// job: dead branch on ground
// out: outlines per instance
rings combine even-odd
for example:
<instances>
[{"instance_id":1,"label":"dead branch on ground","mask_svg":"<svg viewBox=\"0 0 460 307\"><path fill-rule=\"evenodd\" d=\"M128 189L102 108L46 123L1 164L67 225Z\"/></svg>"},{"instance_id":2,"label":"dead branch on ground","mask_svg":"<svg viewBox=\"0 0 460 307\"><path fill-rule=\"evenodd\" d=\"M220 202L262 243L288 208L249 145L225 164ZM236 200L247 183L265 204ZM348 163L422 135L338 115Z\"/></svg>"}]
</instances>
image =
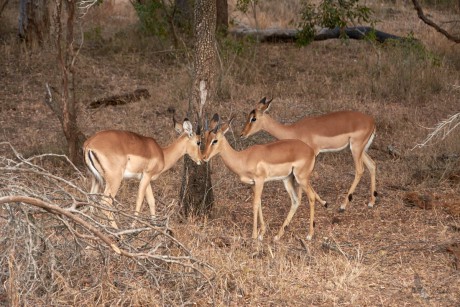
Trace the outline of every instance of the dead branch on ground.
<instances>
[{"instance_id":1,"label":"dead branch on ground","mask_svg":"<svg viewBox=\"0 0 460 307\"><path fill-rule=\"evenodd\" d=\"M364 39L372 33L378 42L382 43L389 39L399 40L403 40L404 38L368 27L364 26L357 26L355 27L347 27L343 29L337 27L333 29L323 28L314 36L314 41L320 41L330 39L338 39L345 33L349 39L358 39L356 40ZM297 39L298 29L256 29L244 27L239 27L241 28L232 29L229 33L236 37L242 38L243 37L255 37L260 42L292 42Z\"/></svg>"},{"instance_id":2,"label":"dead branch on ground","mask_svg":"<svg viewBox=\"0 0 460 307\"><path fill-rule=\"evenodd\" d=\"M90 103L88 108L93 108L91 109L97 108L103 106L110 106L123 105L131 102L135 102L140 100L143 98L149 98L151 93L146 89L136 89L135 91L118 95L114 95L96 100L91 102Z\"/></svg>"},{"instance_id":3,"label":"dead branch on ground","mask_svg":"<svg viewBox=\"0 0 460 307\"><path fill-rule=\"evenodd\" d=\"M87 290L77 301L82 304L93 304L104 292L105 285L110 284L111 299L106 303L114 304L122 298L128 305L138 303L130 293L145 288L148 297L145 302L155 300L167 305L174 305L193 298L200 289L206 297L215 295L211 281L215 273L211 266L194 257L189 249L171 235L169 221L172 209L166 216L153 220L149 218L135 217L132 212L118 208L107 208L99 195L92 195L85 192L85 179L65 155L43 155L24 158L8 143L0 144L11 148L11 157L0 156L0 266L8 270L7 275L0 276L0 283L14 286L17 291L7 291L8 303L43 300L43 304L62 303L64 297L77 295L82 288ZM136 219L138 228L112 229L100 210L111 210L124 222L119 225L130 225ZM91 213L88 208L100 209Z\"/></svg>"}]
</instances>

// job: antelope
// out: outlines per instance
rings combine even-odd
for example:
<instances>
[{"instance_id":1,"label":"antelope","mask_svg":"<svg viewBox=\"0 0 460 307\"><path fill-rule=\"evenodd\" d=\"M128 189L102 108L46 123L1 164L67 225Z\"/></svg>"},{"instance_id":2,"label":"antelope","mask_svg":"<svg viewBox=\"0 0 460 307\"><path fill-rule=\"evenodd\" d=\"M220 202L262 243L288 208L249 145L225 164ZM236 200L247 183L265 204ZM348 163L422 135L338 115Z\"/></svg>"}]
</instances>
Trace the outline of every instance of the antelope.
<instances>
[{"instance_id":1,"label":"antelope","mask_svg":"<svg viewBox=\"0 0 460 307\"><path fill-rule=\"evenodd\" d=\"M149 206L151 217L155 216L155 202L150 181L156 180L161 174L169 169L183 156L187 154L199 165L202 161L200 148L201 142L199 125L195 134L191 122L186 118L181 126L173 117L175 130L181 134L173 143L166 147L161 148L153 138L140 135L134 132L119 130L107 130L98 132L85 141L83 148L84 160L91 174L92 184L90 193L98 193L103 181L105 181L104 198L110 208L123 179L132 178L140 180L134 216L139 214L145 197ZM119 229L111 211L106 211L105 213L112 227Z\"/></svg>"},{"instance_id":2,"label":"antelope","mask_svg":"<svg viewBox=\"0 0 460 307\"><path fill-rule=\"evenodd\" d=\"M269 109L272 99L268 101L264 97L248 115L246 123L240 135L244 139L252 135L261 130L265 131L278 139L299 139L311 147L316 155L323 152L332 152L342 150L349 146L352 154L355 166L355 177L344 201L340 207L339 211L343 212L350 201L352 201L353 194L363 174L364 170L363 163L370 172L371 180L371 197L367 207L373 207L378 194L375 189L376 185L376 167L375 163L366 152L371 144L376 132L376 126L373 118L360 112L352 111L338 111L315 117L306 117L290 125L285 125L280 123L272 118L266 113Z\"/></svg>"},{"instance_id":3,"label":"antelope","mask_svg":"<svg viewBox=\"0 0 460 307\"><path fill-rule=\"evenodd\" d=\"M219 154L227 168L237 175L243 183L253 185L253 225L252 238L262 240L266 230L265 224L262 213L261 199L264 183L268 181L282 180L291 200L290 210L284 222L274 240L279 240L284 233L284 229L289 224L301 201L302 189L307 194L310 206L310 221L307 239L311 240L314 233L314 210L316 193L311 186L309 179L315 163L315 155L313 149L299 140L280 140L272 143L251 146L241 152L233 149L224 135L228 131L233 118L228 123L220 124L220 117L216 113L211 122L210 129L205 132L205 147L203 153L203 161L207 162L213 157ZM261 225L259 237L257 223L259 219ZM299 185L296 193L294 185L296 181Z\"/></svg>"}]
</instances>

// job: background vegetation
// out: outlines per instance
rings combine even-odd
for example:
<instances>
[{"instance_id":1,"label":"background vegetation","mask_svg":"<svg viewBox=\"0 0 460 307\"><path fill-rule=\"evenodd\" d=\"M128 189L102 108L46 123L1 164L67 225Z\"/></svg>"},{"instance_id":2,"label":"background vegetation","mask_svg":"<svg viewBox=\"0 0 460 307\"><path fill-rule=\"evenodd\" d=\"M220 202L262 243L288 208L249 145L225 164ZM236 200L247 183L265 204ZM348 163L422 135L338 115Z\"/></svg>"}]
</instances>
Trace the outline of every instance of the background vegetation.
<instances>
[{"instance_id":1,"label":"background vegetation","mask_svg":"<svg viewBox=\"0 0 460 307\"><path fill-rule=\"evenodd\" d=\"M380 197L374 209L367 209L369 175L364 176L347 211L340 215L337 210L354 176L351 155L347 152L319 155L312 182L318 193L332 205L328 209L318 206L315 236L311 242L304 243L308 220L308 206L300 207L281 243L270 242L287 213L289 198L280 182L267 183L262 200L268 228L266 239L258 248L253 247L250 238L252 220L251 201L252 191L227 170L219 158L212 160L215 200L214 211L209 218L181 218L177 202L182 166L178 165L153 183L158 211L167 218L174 237L185 246L185 251L163 242L158 252L176 255L189 254L214 268L195 278L187 269L169 264L154 269L172 274L157 282L145 274L152 268L105 251L96 251L59 236L62 226L52 224L38 212L18 205L1 208L1 284L0 301L5 304L62 305L163 305L314 305L428 305L455 306L460 300L460 275L458 269L460 190L459 129L423 148L414 149L437 123L460 110L460 48L420 22L411 4L404 1L371 0L365 3L373 10L377 28L412 40L379 44L371 41L329 40L300 47L295 44L260 44L251 39L236 40L229 36L219 38L221 72L217 96L210 108L224 117L237 115L229 139L237 149L273 140L265 132L242 142L238 136L247 114L263 96L274 97L271 115L283 122L293 122L301 118L338 110L358 110L376 117L377 136L369 152L377 164L377 187ZM156 138L160 144L166 145L175 137L168 109L174 108L181 116L186 114L192 58L190 49L159 36L147 35L131 4L109 1L89 11L80 21L83 44L75 65L79 128L87 136L103 129L126 129ZM0 17L0 141L9 143L24 157L65 152L65 141L59 122L44 103L44 82L59 85L55 58L46 44L29 52L17 39L17 3L12 0ZM257 3L257 28L295 27L300 24L301 1L266 1ZM6 171L11 159L17 160L9 147L1 143L0 193L5 194L13 183L31 190L38 194L55 195L47 177L34 177L30 181ZM32 161L50 173L61 177L88 191L90 182L67 163L54 156ZM31 223L19 223L31 217L36 220L35 225L51 236L58 265L50 264L46 249L29 259L20 253L41 245L27 236ZM88 109L90 102L109 95L130 92L137 88L147 88L152 97L128 105ZM424 2L431 17L446 21L459 21L457 2L449 1ZM120 191L118 208L132 211L138 182L126 181ZM231 27L256 26L253 12L243 13L235 9L236 3L229 0ZM36 274L24 274L26 268L35 268ZM41 260L30 267L31 259Z\"/></svg>"}]
</instances>

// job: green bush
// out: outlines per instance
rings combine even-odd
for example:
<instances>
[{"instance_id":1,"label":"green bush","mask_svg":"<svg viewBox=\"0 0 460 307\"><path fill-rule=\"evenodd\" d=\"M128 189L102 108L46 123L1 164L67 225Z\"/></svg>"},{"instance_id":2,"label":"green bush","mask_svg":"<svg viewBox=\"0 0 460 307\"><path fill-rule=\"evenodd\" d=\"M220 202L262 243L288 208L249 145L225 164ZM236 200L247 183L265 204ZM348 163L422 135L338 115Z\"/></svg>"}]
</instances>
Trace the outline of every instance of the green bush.
<instances>
[{"instance_id":1,"label":"green bush","mask_svg":"<svg viewBox=\"0 0 460 307\"><path fill-rule=\"evenodd\" d=\"M307 0L302 1L301 20L300 26L301 30L298 34L297 41L300 45L305 45L309 43L314 39L315 31L314 27L317 26L324 27L332 29L338 27L343 28L351 24L360 23L364 22L373 24L375 22L371 19L373 12L369 7L359 4L359 0L323 0L320 4L316 6L312 4Z\"/></svg>"},{"instance_id":2,"label":"green bush","mask_svg":"<svg viewBox=\"0 0 460 307\"><path fill-rule=\"evenodd\" d=\"M133 2L133 5L136 11L140 21L142 31L149 35L153 35L162 38L167 38L169 34L168 29L167 17L165 13L166 9L160 0L148 0L140 2L141 1Z\"/></svg>"}]
</instances>

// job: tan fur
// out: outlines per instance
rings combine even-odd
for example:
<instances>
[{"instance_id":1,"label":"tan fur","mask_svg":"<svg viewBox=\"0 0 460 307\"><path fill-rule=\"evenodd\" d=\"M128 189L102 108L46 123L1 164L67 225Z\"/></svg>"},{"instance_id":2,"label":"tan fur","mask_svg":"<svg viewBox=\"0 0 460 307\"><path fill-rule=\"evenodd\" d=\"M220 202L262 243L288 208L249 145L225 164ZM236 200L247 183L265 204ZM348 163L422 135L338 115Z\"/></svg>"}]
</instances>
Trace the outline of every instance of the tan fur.
<instances>
[{"instance_id":1,"label":"tan fur","mask_svg":"<svg viewBox=\"0 0 460 307\"><path fill-rule=\"evenodd\" d=\"M342 111L330 113L315 117L306 117L290 125L284 125L271 118L266 112L270 106L271 100L267 102L264 97L256 106L256 108L248 114L246 123L241 133L241 138L246 138L262 130L266 131L277 139L297 139L302 141L314 149L315 155L321 152L336 151L341 150L349 146L352 154L355 165L355 178L348 192L344 202L341 206L341 210L345 209L350 200L349 200L361 178L364 170L364 164L368 169L371 176L371 197L368 206L370 207L374 206L376 197L375 187L376 185L376 167L375 163L366 152L371 143L376 131L375 121L372 117L360 112L352 111Z\"/></svg>"},{"instance_id":2,"label":"tan fur","mask_svg":"<svg viewBox=\"0 0 460 307\"><path fill-rule=\"evenodd\" d=\"M110 207L124 178L136 178L140 180L134 215L138 215L145 197L149 205L151 215L155 216L155 201L150 183L151 180L155 180L161 174L173 166L184 154L188 154L196 163L201 164L200 136L193 133L190 122L184 121L183 127L177 124L175 128L183 134L169 146L161 148L153 138L142 136L133 132L116 130L100 131L88 139L83 145L84 157L85 162L92 175L92 182L91 193L98 193L101 181L105 181L104 195L106 204ZM107 211L106 214L112 226L118 228L111 211Z\"/></svg>"}]
</instances>

